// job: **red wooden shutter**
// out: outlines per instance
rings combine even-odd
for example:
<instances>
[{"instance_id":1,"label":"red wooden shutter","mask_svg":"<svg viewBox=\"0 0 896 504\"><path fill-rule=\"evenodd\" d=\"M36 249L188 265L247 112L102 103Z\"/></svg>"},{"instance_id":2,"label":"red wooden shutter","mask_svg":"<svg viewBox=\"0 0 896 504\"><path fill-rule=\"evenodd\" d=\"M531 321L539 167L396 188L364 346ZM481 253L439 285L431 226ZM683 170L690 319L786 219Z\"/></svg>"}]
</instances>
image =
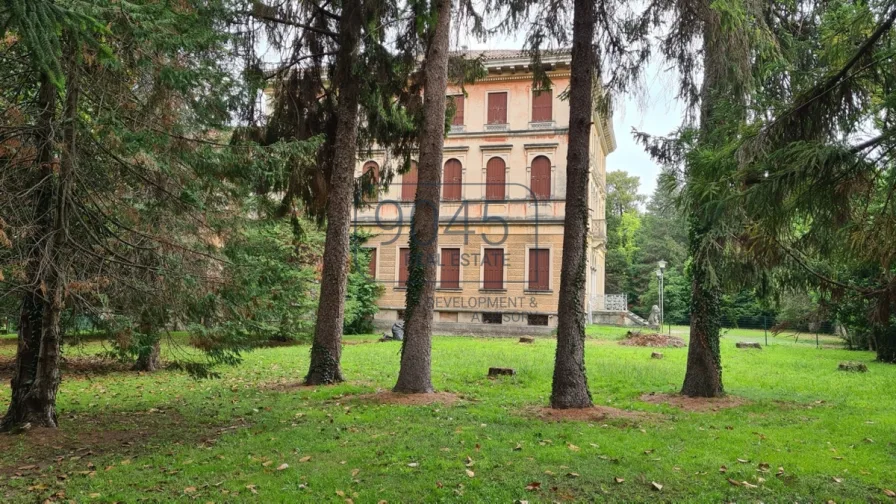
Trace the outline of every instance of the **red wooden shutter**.
<instances>
[{"instance_id":1,"label":"red wooden shutter","mask_svg":"<svg viewBox=\"0 0 896 504\"><path fill-rule=\"evenodd\" d=\"M483 267L484 271L483 286L484 289L503 289L504 249L485 249L483 257Z\"/></svg>"},{"instance_id":2,"label":"red wooden shutter","mask_svg":"<svg viewBox=\"0 0 896 504\"><path fill-rule=\"evenodd\" d=\"M500 93L488 93L488 124L507 124L507 92L502 92Z\"/></svg>"},{"instance_id":3,"label":"red wooden shutter","mask_svg":"<svg viewBox=\"0 0 896 504\"><path fill-rule=\"evenodd\" d=\"M533 92L532 122L551 121L552 119L552 93L550 90L536 91Z\"/></svg>"},{"instance_id":4,"label":"red wooden shutter","mask_svg":"<svg viewBox=\"0 0 896 504\"><path fill-rule=\"evenodd\" d=\"M465 99L463 95L454 95L450 98L452 98L455 105L455 114L452 121L452 125L464 125L464 113Z\"/></svg>"},{"instance_id":5,"label":"red wooden shutter","mask_svg":"<svg viewBox=\"0 0 896 504\"><path fill-rule=\"evenodd\" d=\"M364 166L362 172L365 175L370 174L369 177L370 183L372 187L371 189L372 195L367 193L364 194L364 201L369 202L373 202L377 201L378 186L379 180L379 167L377 163L369 160Z\"/></svg>"},{"instance_id":6,"label":"red wooden shutter","mask_svg":"<svg viewBox=\"0 0 896 504\"><path fill-rule=\"evenodd\" d=\"M369 256L370 259L368 267L368 271L370 278L376 278L377 253L377 248L368 248Z\"/></svg>"},{"instance_id":7,"label":"red wooden shutter","mask_svg":"<svg viewBox=\"0 0 896 504\"><path fill-rule=\"evenodd\" d=\"M529 249L529 260L528 271L529 277L528 288L531 290L549 290L549 249Z\"/></svg>"},{"instance_id":8,"label":"red wooden shutter","mask_svg":"<svg viewBox=\"0 0 896 504\"><path fill-rule=\"evenodd\" d=\"M460 249L442 249L441 254L441 261L440 284L441 288L451 289L455 289L459 288L460 269Z\"/></svg>"},{"instance_id":9,"label":"red wooden shutter","mask_svg":"<svg viewBox=\"0 0 896 504\"><path fill-rule=\"evenodd\" d=\"M505 184L506 166L502 158L494 157L488 161L486 171L486 200L505 200Z\"/></svg>"},{"instance_id":10,"label":"red wooden shutter","mask_svg":"<svg viewBox=\"0 0 896 504\"><path fill-rule=\"evenodd\" d=\"M456 159L450 159L444 164L443 193L442 198L447 201L456 201L461 199L462 175L462 164Z\"/></svg>"},{"instance_id":11,"label":"red wooden shutter","mask_svg":"<svg viewBox=\"0 0 896 504\"><path fill-rule=\"evenodd\" d=\"M410 170L402 176L402 188L401 195L403 201L413 201L415 197L416 193L418 177L417 163L412 161Z\"/></svg>"},{"instance_id":12,"label":"red wooden shutter","mask_svg":"<svg viewBox=\"0 0 896 504\"><path fill-rule=\"evenodd\" d=\"M398 273L398 287L406 287L407 282L409 275L409 270L410 248L401 248L400 253Z\"/></svg>"},{"instance_id":13,"label":"red wooden shutter","mask_svg":"<svg viewBox=\"0 0 896 504\"><path fill-rule=\"evenodd\" d=\"M538 156L532 161L531 170L531 183L530 188L536 198L540 200L546 200L551 198L551 167L550 162L545 156Z\"/></svg>"}]
</instances>

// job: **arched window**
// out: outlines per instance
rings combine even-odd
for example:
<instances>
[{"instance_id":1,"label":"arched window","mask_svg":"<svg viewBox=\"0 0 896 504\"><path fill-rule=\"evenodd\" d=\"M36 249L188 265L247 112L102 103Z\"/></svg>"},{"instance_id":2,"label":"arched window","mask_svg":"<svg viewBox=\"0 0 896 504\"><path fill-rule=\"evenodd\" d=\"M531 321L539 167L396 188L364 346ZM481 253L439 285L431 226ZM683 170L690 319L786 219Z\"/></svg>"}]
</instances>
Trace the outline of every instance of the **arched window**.
<instances>
[{"instance_id":1,"label":"arched window","mask_svg":"<svg viewBox=\"0 0 896 504\"><path fill-rule=\"evenodd\" d=\"M502 158L498 157L493 157L487 162L486 173L486 188L485 195L487 200L505 200L505 185L506 165Z\"/></svg>"},{"instance_id":2,"label":"arched window","mask_svg":"<svg viewBox=\"0 0 896 504\"><path fill-rule=\"evenodd\" d=\"M535 197L539 200L547 200L551 198L551 164L547 157L543 156L538 156L532 161L531 168L531 175L530 188Z\"/></svg>"},{"instance_id":3,"label":"arched window","mask_svg":"<svg viewBox=\"0 0 896 504\"><path fill-rule=\"evenodd\" d=\"M409 171L402 176L402 183L401 196L403 201L414 201L417 189L418 175L417 163L411 160L411 166Z\"/></svg>"},{"instance_id":4,"label":"arched window","mask_svg":"<svg viewBox=\"0 0 896 504\"><path fill-rule=\"evenodd\" d=\"M369 202L374 202L378 200L379 168L377 163L373 161L368 161L363 167L362 172L369 184L363 184L364 190L364 201Z\"/></svg>"},{"instance_id":5,"label":"arched window","mask_svg":"<svg viewBox=\"0 0 896 504\"><path fill-rule=\"evenodd\" d=\"M445 162L443 178L443 192L442 199L446 201L457 201L461 199L462 193L462 166L459 160L452 158Z\"/></svg>"}]
</instances>

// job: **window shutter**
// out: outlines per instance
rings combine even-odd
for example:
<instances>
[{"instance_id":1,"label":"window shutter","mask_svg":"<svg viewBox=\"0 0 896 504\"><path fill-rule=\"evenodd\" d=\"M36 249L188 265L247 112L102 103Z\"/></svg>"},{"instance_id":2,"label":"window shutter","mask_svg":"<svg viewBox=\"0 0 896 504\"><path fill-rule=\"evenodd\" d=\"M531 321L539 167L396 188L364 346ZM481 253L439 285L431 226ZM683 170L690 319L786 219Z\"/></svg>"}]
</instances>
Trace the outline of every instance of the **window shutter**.
<instances>
[{"instance_id":1,"label":"window shutter","mask_svg":"<svg viewBox=\"0 0 896 504\"><path fill-rule=\"evenodd\" d=\"M504 249L485 249L483 257L483 267L484 271L483 286L484 289L503 289L503 283Z\"/></svg>"},{"instance_id":2,"label":"window shutter","mask_svg":"<svg viewBox=\"0 0 896 504\"><path fill-rule=\"evenodd\" d=\"M486 169L486 200L505 200L505 188L506 166L503 160L498 157L493 157L488 161Z\"/></svg>"},{"instance_id":3,"label":"window shutter","mask_svg":"<svg viewBox=\"0 0 896 504\"><path fill-rule=\"evenodd\" d=\"M377 253L377 248L368 248L369 256L370 259L368 267L368 271L369 277L375 279L376 277Z\"/></svg>"},{"instance_id":4,"label":"window shutter","mask_svg":"<svg viewBox=\"0 0 896 504\"><path fill-rule=\"evenodd\" d=\"M528 271L529 277L528 288L531 290L549 290L549 249L529 249L529 260Z\"/></svg>"},{"instance_id":5,"label":"window shutter","mask_svg":"<svg viewBox=\"0 0 896 504\"><path fill-rule=\"evenodd\" d=\"M410 248L400 248L400 254L398 273L398 287L406 287L409 275L409 270Z\"/></svg>"},{"instance_id":6,"label":"window shutter","mask_svg":"<svg viewBox=\"0 0 896 504\"><path fill-rule=\"evenodd\" d=\"M539 91L537 90L533 92L533 98L532 121L535 122L552 121L552 92L549 90L545 90Z\"/></svg>"},{"instance_id":7,"label":"window shutter","mask_svg":"<svg viewBox=\"0 0 896 504\"><path fill-rule=\"evenodd\" d=\"M443 192L442 198L447 201L456 201L461 199L462 177L462 164L456 159L450 159L444 164Z\"/></svg>"},{"instance_id":8,"label":"window shutter","mask_svg":"<svg viewBox=\"0 0 896 504\"><path fill-rule=\"evenodd\" d=\"M531 177L530 188L535 197L540 200L546 200L551 198L551 167L550 162L545 156L538 156L532 161L531 170Z\"/></svg>"},{"instance_id":9,"label":"window shutter","mask_svg":"<svg viewBox=\"0 0 896 504\"><path fill-rule=\"evenodd\" d=\"M502 92L500 93L488 93L488 124L507 124L507 92Z\"/></svg>"},{"instance_id":10,"label":"window shutter","mask_svg":"<svg viewBox=\"0 0 896 504\"><path fill-rule=\"evenodd\" d=\"M402 189L401 193L403 201L413 201L415 197L416 193L418 178L418 174L417 163L412 161L410 170L402 176Z\"/></svg>"},{"instance_id":11,"label":"window shutter","mask_svg":"<svg viewBox=\"0 0 896 504\"><path fill-rule=\"evenodd\" d=\"M451 125L464 125L464 117L465 97L462 95L453 95L452 98L454 102L455 106L455 114Z\"/></svg>"},{"instance_id":12,"label":"window shutter","mask_svg":"<svg viewBox=\"0 0 896 504\"><path fill-rule=\"evenodd\" d=\"M460 249L442 249L441 254L441 261L440 284L441 288L452 289L459 289L460 261Z\"/></svg>"}]
</instances>

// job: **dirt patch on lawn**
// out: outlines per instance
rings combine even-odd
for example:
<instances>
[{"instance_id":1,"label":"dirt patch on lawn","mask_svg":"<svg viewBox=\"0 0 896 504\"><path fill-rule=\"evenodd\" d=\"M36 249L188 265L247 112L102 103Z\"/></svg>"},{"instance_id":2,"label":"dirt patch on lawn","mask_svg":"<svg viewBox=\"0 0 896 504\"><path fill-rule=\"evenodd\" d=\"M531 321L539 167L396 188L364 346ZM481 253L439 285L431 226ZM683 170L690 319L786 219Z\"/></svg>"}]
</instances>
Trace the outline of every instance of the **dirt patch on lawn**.
<instances>
[{"instance_id":1,"label":"dirt patch on lawn","mask_svg":"<svg viewBox=\"0 0 896 504\"><path fill-rule=\"evenodd\" d=\"M397 393L390 391L380 391L375 393L350 396L346 396L346 399L356 400L364 402L370 402L380 404L405 405L410 405L414 406L436 404L452 405L463 398L456 394L448 392L438 392L426 394L407 394Z\"/></svg>"},{"instance_id":2,"label":"dirt patch on lawn","mask_svg":"<svg viewBox=\"0 0 896 504\"><path fill-rule=\"evenodd\" d=\"M656 333L646 333L629 331L623 339L619 341L619 345L630 346L661 348L679 348L686 347L686 344L682 338L674 336Z\"/></svg>"},{"instance_id":3,"label":"dirt patch on lawn","mask_svg":"<svg viewBox=\"0 0 896 504\"><path fill-rule=\"evenodd\" d=\"M66 471L83 472L97 470L90 459L99 456L113 454L121 456L123 460L158 449L162 444L195 442L209 445L214 444L219 436L226 432L249 426L241 418L234 419L234 424L226 426L189 422L177 411L154 409L147 411L92 414L60 415L58 429L33 428L17 434L0 434L0 475L37 476L48 466L54 466L55 471Z\"/></svg>"},{"instance_id":4,"label":"dirt patch on lawn","mask_svg":"<svg viewBox=\"0 0 896 504\"><path fill-rule=\"evenodd\" d=\"M715 411L742 406L750 402L746 399L734 396L727 396L720 398L711 398L689 397L675 394L655 393L649 393L639 396L641 401L653 404L664 404L676 407L686 411L701 412Z\"/></svg>"},{"instance_id":5,"label":"dirt patch on lawn","mask_svg":"<svg viewBox=\"0 0 896 504\"><path fill-rule=\"evenodd\" d=\"M524 411L530 416L534 416L546 421L570 421L593 422L601 422L609 420L620 419L630 421L641 421L649 418L649 414L645 412L626 410L605 406L594 406L590 408L572 409L555 409L547 407L543 407L531 408Z\"/></svg>"},{"instance_id":6,"label":"dirt patch on lawn","mask_svg":"<svg viewBox=\"0 0 896 504\"><path fill-rule=\"evenodd\" d=\"M77 356L63 357L61 365L61 371L64 379L82 379L109 374L115 372L125 372L131 370L131 365L127 363L92 355L86 355L82 356ZM7 380L11 378L15 371L15 355L11 356L0 356L0 379Z\"/></svg>"}]
</instances>

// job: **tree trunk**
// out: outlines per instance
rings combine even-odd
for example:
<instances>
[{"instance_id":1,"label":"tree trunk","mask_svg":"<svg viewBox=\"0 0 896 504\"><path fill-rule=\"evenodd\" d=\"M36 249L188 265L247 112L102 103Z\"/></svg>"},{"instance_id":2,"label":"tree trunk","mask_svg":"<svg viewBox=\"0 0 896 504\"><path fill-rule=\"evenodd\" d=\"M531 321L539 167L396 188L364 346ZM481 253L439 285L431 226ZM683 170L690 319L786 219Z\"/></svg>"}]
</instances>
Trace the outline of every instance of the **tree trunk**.
<instances>
[{"instance_id":1,"label":"tree trunk","mask_svg":"<svg viewBox=\"0 0 896 504\"><path fill-rule=\"evenodd\" d=\"M876 348L877 359L879 362L896 364L896 327L890 326L886 327L877 328L873 330L876 334L874 339L877 343Z\"/></svg>"},{"instance_id":2,"label":"tree trunk","mask_svg":"<svg viewBox=\"0 0 896 504\"><path fill-rule=\"evenodd\" d=\"M23 300L15 373L11 383L12 398L6 415L0 423L0 431L14 430L25 426L54 428L58 426L55 406L60 377L61 342L62 338L61 317L64 304L65 271L60 262L64 259L60 249L67 232L67 202L73 175L76 152L76 124L79 93L77 76L73 67L66 90L61 161L58 174L54 170L53 152L56 146L54 137L57 90L46 74L42 74L38 97L40 112L36 139L38 146L38 188L35 192L36 231L29 257L28 272L32 287Z\"/></svg>"},{"instance_id":3,"label":"tree trunk","mask_svg":"<svg viewBox=\"0 0 896 504\"><path fill-rule=\"evenodd\" d=\"M150 346L144 349L139 355L133 367L134 371L153 372L159 370L162 366L160 352L160 345L161 341L157 337Z\"/></svg>"},{"instance_id":4,"label":"tree trunk","mask_svg":"<svg viewBox=\"0 0 896 504\"><path fill-rule=\"evenodd\" d=\"M724 395L719 341L720 337L720 292L710 284L705 267L694 260L692 271L691 323L686 373L681 394L692 397L718 397ZM692 244L700 238L691 238ZM698 234L698 230L692 230L691 234Z\"/></svg>"},{"instance_id":5,"label":"tree trunk","mask_svg":"<svg viewBox=\"0 0 896 504\"><path fill-rule=\"evenodd\" d=\"M689 244L692 261L692 289L690 339L686 373L681 393L693 397L718 397L724 395L720 349L721 290L717 282L709 274L709 263L716 258L711 252L706 252L704 244L713 224L706 212L692 210L689 220ZM745 48L731 43L735 37L730 33L726 35L723 30L737 30L737 27L723 27L719 13L711 5L711 0L703 0L699 7L703 18L703 39L704 73L701 94L699 144L712 145L720 127L716 122L716 109L724 99L736 104L743 99L738 97L742 94L741 81L750 77L733 74L730 59L738 58L727 52ZM686 178L700 177L689 167Z\"/></svg>"},{"instance_id":6,"label":"tree trunk","mask_svg":"<svg viewBox=\"0 0 896 504\"><path fill-rule=\"evenodd\" d=\"M566 207L558 313L558 331L551 399L551 408L585 408L593 405L588 387L584 359L585 325L584 300L590 211L588 207L590 142L594 106L592 88L596 64L593 43L595 27L595 6L593 0L575 0L570 88L570 116L567 172Z\"/></svg>"},{"instance_id":7,"label":"tree trunk","mask_svg":"<svg viewBox=\"0 0 896 504\"><path fill-rule=\"evenodd\" d=\"M420 155L418 167L418 183L410 234L410 270L407 284L404 337L402 347L400 372L393 391L407 393L433 393L431 378L431 348L433 313L433 303L438 266L440 262L438 243L442 157L445 131L445 119L451 8L451 0L438 0L435 5L438 17L430 39L424 64L424 115L420 141Z\"/></svg>"},{"instance_id":8,"label":"tree trunk","mask_svg":"<svg viewBox=\"0 0 896 504\"><path fill-rule=\"evenodd\" d=\"M345 302L350 251L349 244L355 168L357 155L358 113L360 86L360 77L354 75L362 23L362 4L356 0L347 0L343 5L339 31L339 48L334 82L338 88L337 124L332 171L330 175L327 208L327 227L320 295L310 366L305 381L308 385L332 384L343 380L340 364Z\"/></svg>"}]
</instances>

